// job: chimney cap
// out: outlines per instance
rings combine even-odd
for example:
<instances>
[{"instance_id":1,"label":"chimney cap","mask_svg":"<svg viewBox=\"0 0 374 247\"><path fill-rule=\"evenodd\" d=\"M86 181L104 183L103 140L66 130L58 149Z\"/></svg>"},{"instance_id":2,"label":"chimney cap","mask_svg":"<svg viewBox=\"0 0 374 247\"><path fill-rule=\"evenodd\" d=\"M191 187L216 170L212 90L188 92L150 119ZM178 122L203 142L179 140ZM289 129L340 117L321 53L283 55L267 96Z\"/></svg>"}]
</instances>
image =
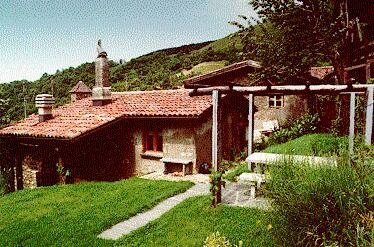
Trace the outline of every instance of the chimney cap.
<instances>
[{"instance_id":1,"label":"chimney cap","mask_svg":"<svg viewBox=\"0 0 374 247\"><path fill-rule=\"evenodd\" d=\"M55 102L55 100L52 95L48 94L38 94L35 99L37 109L38 108L53 107L53 105Z\"/></svg>"},{"instance_id":2,"label":"chimney cap","mask_svg":"<svg viewBox=\"0 0 374 247\"><path fill-rule=\"evenodd\" d=\"M106 58L107 56L106 50L105 52L101 45L101 39L98 40L97 49L96 47L97 53L98 53L97 58L101 57Z\"/></svg>"}]
</instances>

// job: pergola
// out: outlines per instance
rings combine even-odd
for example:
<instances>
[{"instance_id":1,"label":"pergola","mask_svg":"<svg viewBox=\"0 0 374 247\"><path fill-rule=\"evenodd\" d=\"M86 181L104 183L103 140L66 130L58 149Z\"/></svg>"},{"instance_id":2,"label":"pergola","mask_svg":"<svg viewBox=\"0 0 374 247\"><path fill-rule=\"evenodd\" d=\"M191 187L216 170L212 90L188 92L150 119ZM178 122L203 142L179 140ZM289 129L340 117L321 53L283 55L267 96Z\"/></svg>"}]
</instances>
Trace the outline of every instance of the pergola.
<instances>
[{"instance_id":1,"label":"pergola","mask_svg":"<svg viewBox=\"0 0 374 247\"><path fill-rule=\"evenodd\" d=\"M299 94L310 95L333 95L350 94L349 129L349 153L351 158L353 154L355 123L355 95L367 95L366 114L365 137L365 143L371 145L373 130L373 95L374 85L370 84L352 84L350 85L293 85L271 86L225 86L205 87L202 85L198 85L190 94L190 96L207 95L212 95L213 101L213 108L212 117L213 121L212 132L212 164L215 171L219 171L219 167L222 157L222 136L220 99L222 94L239 93L244 95L248 95L249 106L248 117L248 155L253 154L254 132L254 96L267 96L276 94L281 95L295 95ZM220 188L215 199L218 204L221 200Z\"/></svg>"}]
</instances>

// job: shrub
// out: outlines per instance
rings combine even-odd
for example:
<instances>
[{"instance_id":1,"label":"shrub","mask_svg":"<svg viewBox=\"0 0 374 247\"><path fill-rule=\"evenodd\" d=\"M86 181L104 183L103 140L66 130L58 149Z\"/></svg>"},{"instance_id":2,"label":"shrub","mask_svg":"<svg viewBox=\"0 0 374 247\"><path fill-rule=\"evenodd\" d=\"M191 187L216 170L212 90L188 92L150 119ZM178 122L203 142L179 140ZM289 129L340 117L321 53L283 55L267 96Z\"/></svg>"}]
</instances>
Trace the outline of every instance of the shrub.
<instances>
[{"instance_id":1,"label":"shrub","mask_svg":"<svg viewBox=\"0 0 374 247\"><path fill-rule=\"evenodd\" d=\"M306 134L313 133L317 130L318 126L320 120L318 115L313 115L307 114L300 117L300 118L293 122L293 124L288 128L281 128L273 132L271 136L269 137L268 144L271 145L276 144L283 143L301 136Z\"/></svg>"},{"instance_id":2,"label":"shrub","mask_svg":"<svg viewBox=\"0 0 374 247\"><path fill-rule=\"evenodd\" d=\"M373 236L369 234L374 231L373 206L373 195L374 189L373 174L370 167L358 162L354 166L342 165L335 167L331 166L313 167L303 164L294 164L290 161L283 161L270 167L270 179L266 185L266 193L272 199L273 207L279 221L284 227L278 230L278 238L280 242L288 241L297 246L314 246L318 245L341 246L370 246L370 241L373 241Z\"/></svg>"},{"instance_id":3,"label":"shrub","mask_svg":"<svg viewBox=\"0 0 374 247\"><path fill-rule=\"evenodd\" d=\"M249 172L248 167L248 163L244 162L237 163L233 162L232 163L233 165L231 169L226 171L223 175L223 177L225 180L232 181L236 181L237 177L238 176L243 173L245 172Z\"/></svg>"}]
</instances>

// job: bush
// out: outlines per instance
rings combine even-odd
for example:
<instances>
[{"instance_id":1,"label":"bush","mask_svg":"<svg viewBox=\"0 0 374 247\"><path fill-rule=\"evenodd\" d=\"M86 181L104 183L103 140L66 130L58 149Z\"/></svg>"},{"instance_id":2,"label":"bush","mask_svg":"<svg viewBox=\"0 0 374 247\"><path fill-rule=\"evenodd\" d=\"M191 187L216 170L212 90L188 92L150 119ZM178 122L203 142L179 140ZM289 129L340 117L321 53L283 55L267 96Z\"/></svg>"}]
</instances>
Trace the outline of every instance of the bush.
<instances>
[{"instance_id":1,"label":"bush","mask_svg":"<svg viewBox=\"0 0 374 247\"><path fill-rule=\"evenodd\" d=\"M223 174L223 178L226 180L231 181L236 181L238 176L243 173L245 172L249 172L248 165L249 164L245 162L235 163L233 162L232 161L233 165L230 170L228 170Z\"/></svg>"},{"instance_id":2,"label":"bush","mask_svg":"<svg viewBox=\"0 0 374 247\"><path fill-rule=\"evenodd\" d=\"M295 121L293 123L289 128L281 128L273 132L271 136L269 137L268 144L271 145L276 144L283 143L301 136L307 134L316 132L317 131L320 120L318 115L314 115L306 114L301 117Z\"/></svg>"},{"instance_id":3,"label":"bush","mask_svg":"<svg viewBox=\"0 0 374 247\"><path fill-rule=\"evenodd\" d=\"M374 223L373 212L374 208L373 201L374 190L373 173L370 167L358 162L352 167L347 165L335 166L312 167L301 164L294 164L290 161L285 161L274 165L270 169L270 179L266 185L266 193L271 198L277 219L279 224L285 226L277 230L279 241L285 243L290 242L297 246L335 245L342 246L369 246L373 238Z\"/></svg>"}]
</instances>

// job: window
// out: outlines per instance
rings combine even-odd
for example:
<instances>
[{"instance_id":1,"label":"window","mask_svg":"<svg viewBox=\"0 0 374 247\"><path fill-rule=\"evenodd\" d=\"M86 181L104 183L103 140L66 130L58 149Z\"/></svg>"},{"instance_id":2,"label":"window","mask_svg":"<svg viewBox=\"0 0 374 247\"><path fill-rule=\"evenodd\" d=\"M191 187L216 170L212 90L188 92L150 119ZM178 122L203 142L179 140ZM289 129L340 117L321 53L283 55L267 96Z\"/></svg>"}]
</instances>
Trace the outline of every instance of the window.
<instances>
[{"instance_id":1,"label":"window","mask_svg":"<svg viewBox=\"0 0 374 247\"><path fill-rule=\"evenodd\" d=\"M274 96L269 96L269 108L276 108L283 107L284 105L284 97L281 95L272 95Z\"/></svg>"},{"instance_id":2,"label":"window","mask_svg":"<svg viewBox=\"0 0 374 247\"><path fill-rule=\"evenodd\" d=\"M143 152L149 151L158 152L162 152L163 143L163 139L161 134L160 131L156 130L152 130L154 131L147 131L143 133Z\"/></svg>"}]
</instances>

